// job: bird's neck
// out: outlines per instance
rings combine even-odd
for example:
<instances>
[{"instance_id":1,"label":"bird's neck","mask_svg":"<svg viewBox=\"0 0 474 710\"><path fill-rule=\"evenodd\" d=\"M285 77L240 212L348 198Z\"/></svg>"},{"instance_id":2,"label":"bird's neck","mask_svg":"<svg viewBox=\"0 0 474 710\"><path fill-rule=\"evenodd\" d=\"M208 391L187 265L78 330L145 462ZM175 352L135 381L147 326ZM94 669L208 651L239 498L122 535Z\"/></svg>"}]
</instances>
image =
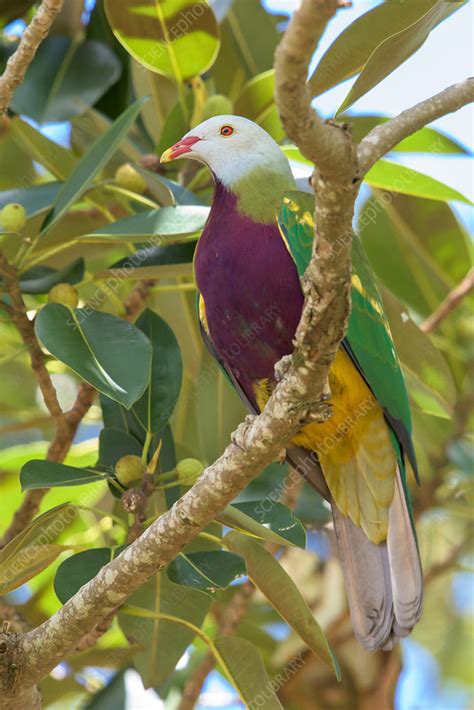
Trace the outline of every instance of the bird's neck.
<instances>
[{"instance_id":1,"label":"bird's neck","mask_svg":"<svg viewBox=\"0 0 474 710\"><path fill-rule=\"evenodd\" d=\"M258 223L269 224L275 223L277 213L281 204L283 192L295 189L295 182L291 173L290 168L280 171L266 165L262 165L250 171L244 176L227 185L216 178L216 184L213 203L218 209L223 207L222 201L228 200L228 191L235 195L236 200L235 205L238 212Z\"/></svg>"}]
</instances>

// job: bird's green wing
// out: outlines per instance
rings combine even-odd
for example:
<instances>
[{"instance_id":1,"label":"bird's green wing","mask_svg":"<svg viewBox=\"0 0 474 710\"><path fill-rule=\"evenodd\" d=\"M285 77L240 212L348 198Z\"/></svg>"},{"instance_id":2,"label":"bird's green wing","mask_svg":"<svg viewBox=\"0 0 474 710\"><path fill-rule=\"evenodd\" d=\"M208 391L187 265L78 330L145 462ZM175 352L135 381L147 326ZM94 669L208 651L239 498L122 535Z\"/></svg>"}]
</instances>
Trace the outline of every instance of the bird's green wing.
<instances>
[{"instance_id":1,"label":"bird's green wing","mask_svg":"<svg viewBox=\"0 0 474 710\"><path fill-rule=\"evenodd\" d=\"M347 334L343 345L383 408L387 419L399 443L408 457L416 474L416 464L411 437L411 416L406 388L381 297L359 237L354 234L352 250L352 307ZM314 197L308 193L293 191L285 194L278 216L279 227L296 264L300 277L304 272L311 257L314 235Z\"/></svg>"}]
</instances>

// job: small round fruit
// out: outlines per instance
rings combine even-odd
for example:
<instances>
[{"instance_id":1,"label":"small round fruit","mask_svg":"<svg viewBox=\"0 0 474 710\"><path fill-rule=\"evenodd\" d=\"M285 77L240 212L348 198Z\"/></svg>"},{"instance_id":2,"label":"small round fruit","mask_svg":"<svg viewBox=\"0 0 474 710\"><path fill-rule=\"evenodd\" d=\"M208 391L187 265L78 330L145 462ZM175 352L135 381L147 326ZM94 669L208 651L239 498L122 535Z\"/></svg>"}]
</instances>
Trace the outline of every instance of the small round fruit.
<instances>
[{"instance_id":1,"label":"small round fruit","mask_svg":"<svg viewBox=\"0 0 474 710\"><path fill-rule=\"evenodd\" d=\"M179 482L185 485L193 485L202 473L205 467L201 461L193 458L188 458L180 461L177 465L176 469Z\"/></svg>"},{"instance_id":2,"label":"small round fruit","mask_svg":"<svg viewBox=\"0 0 474 710\"><path fill-rule=\"evenodd\" d=\"M59 283L51 289L48 295L48 302L61 304L70 308L76 308L79 301L78 293L75 287L67 283Z\"/></svg>"},{"instance_id":3,"label":"small round fruit","mask_svg":"<svg viewBox=\"0 0 474 710\"><path fill-rule=\"evenodd\" d=\"M9 203L0 211L0 221L5 231L10 232L18 232L22 230L26 223L27 216L24 208L21 204L15 203Z\"/></svg>"},{"instance_id":4,"label":"small round fruit","mask_svg":"<svg viewBox=\"0 0 474 710\"><path fill-rule=\"evenodd\" d=\"M142 195L147 189L147 184L143 177L128 163L125 163L116 170L115 179L119 186L125 189Z\"/></svg>"},{"instance_id":5,"label":"small round fruit","mask_svg":"<svg viewBox=\"0 0 474 710\"><path fill-rule=\"evenodd\" d=\"M126 455L119 459L115 466L115 473L118 480L122 485L127 486L133 485L142 479L145 469L140 457L133 455Z\"/></svg>"},{"instance_id":6,"label":"small round fruit","mask_svg":"<svg viewBox=\"0 0 474 710\"><path fill-rule=\"evenodd\" d=\"M227 115L233 113L233 103L226 95L217 94L209 97L204 105L202 113L202 121L212 117L220 115Z\"/></svg>"}]
</instances>

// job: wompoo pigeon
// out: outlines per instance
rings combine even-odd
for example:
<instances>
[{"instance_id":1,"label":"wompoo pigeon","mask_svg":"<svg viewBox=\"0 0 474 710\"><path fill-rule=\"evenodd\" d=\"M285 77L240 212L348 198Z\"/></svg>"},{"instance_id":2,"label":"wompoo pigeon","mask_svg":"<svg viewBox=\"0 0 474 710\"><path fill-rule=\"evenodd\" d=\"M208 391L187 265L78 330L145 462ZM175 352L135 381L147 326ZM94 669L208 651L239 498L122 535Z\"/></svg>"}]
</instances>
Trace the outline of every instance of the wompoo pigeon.
<instances>
[{"instance_id":1,"label":"wompoo pigeon","mask_svg":"<svg viewBox=\"0 0 474 710\"><path fill-rule=\"evenodd\" d=\"M423 589L422 572L406 480L409 470L418 476L411 434L411 419L406 389L384 309L359 238L353 237L352 309L348 331L328 375L334 414L327 422L307 424L293 439L286 458L326 497L331 506L337 542L355 634L367 650L387 649L411 631L421 615ZM292 342L301 314L304 300L300 279L310 259L314 237L313 196L297 191L289 162L277 143L260 127L246 118L231 115L212 117L194 128L161 156L162 163L183 157L200 161L211 169L215 185L210 215L197 246L194 266L199 298L199 320L206 345L224 369L251 411L262 411L275 385L274 365L293 350Z\"/></svg>"}]
</instances>

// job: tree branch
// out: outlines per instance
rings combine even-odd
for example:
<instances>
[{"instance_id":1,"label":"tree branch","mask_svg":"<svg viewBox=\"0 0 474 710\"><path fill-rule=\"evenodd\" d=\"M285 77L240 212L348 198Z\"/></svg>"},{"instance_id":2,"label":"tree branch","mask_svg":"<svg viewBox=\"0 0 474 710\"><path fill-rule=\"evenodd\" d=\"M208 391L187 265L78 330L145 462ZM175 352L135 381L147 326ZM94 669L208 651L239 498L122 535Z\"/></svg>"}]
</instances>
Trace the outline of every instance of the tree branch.
<instances>
[{"instance_id":1,"label":"tree branch","mask_svg":"<svg viewBox=\"0 0 474 710\"><path fill-rule=\"evenodd\" d=\"M301 6L295 13L275 53L275 96L281 119L289 138L295 142L304 156L315 164L320 174L335 181L345 183L349 172L355 172L355 160L353 144L350 136L343 127L336 124L323 122L311 105L312 95L307 81L308 65L329 21L339 8L350 6L345 0L303 0Z\"/></svg>"},{"instance_id":2,"label":"tree branch","mask_svg":"<svg viewBox=\"0 0 474 710\"><path fill-rule=\"evenodd\" d=\"M0 251L0 275L12 304L11 317L29 353L32 369L35 374L47 409L56 424L56 432L48 450L46 458L51 461L62 462L68 452L80 422L92 404L95 391L89 384L82 383L79 388L77 398L70 412L64 414L58 402L56 391L45 363L45 357L36 337L33 322L29 320L19 285L18 271L7 260ZM29 524L38 511L41 502L48 489L33 489L26 493L21 505L15 513L12 522L0 542L0 549Z\"/></svg>"},{"instance_id":3,"label":"tree branch","mask_svg":"<svg viewBox=\"0 0 474 710\"><path fill-rule=\"evenodd\" d=\"M426 333L430 333L436 329L440 324L458 305L463 299L467 295L474 289L474 269L471 269L461 282L451 291L445 299L431 315L421 324L420 328Z\"/></svg>"},{"instance_id":4,"label":"tree branch","mask_svg":"<svg viewBox=\"0 0 474 710\"><path fill-rule=\"evenodd\" d=\"M380 159L389 152L405 138L422 128L434 120L457 110L474 101L474 78L470 77L459 83L452 86L406 110L394 118L373 128L361 141L358 148L358 155L360 167L363 175Z\"/></svg>"},{"instance_id":5,"label":"tree branch","mask_svg":"<svg viewBox=\"0 0 474 710\"><path fill-rule=\"evenodd\" d=\"M15 89L21 84L41 42L45 39L56 16L62 8L63 0L44 0L23 34L18 47L14 53L9 59L3 74L0 78L0 116L4 114L8 107Z\"/></svg>"}]
</instances>

